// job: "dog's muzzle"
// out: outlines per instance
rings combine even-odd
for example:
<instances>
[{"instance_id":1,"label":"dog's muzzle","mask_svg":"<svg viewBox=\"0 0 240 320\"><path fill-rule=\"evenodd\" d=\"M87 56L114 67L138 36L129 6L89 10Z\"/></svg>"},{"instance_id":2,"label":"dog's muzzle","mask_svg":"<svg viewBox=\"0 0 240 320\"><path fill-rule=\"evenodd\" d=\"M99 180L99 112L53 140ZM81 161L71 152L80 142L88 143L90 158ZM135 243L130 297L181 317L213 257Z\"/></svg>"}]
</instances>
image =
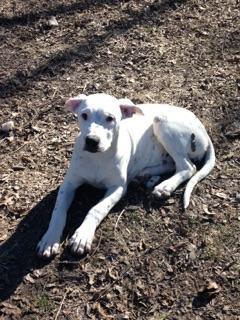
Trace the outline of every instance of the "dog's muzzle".
<instances>
[{"instance_id":1,"label":"dog's muzzle","mask_svg":"<svg viewBox=\"0 0 240 320\"><path fill-rule=\"evenodd\" d=\"M100 151L99 148L100 138L94 135L90 135L86 137L85 141L85 145L84 150L86 150L86 151L94 153Z\"/></svg>"}]
</instances>

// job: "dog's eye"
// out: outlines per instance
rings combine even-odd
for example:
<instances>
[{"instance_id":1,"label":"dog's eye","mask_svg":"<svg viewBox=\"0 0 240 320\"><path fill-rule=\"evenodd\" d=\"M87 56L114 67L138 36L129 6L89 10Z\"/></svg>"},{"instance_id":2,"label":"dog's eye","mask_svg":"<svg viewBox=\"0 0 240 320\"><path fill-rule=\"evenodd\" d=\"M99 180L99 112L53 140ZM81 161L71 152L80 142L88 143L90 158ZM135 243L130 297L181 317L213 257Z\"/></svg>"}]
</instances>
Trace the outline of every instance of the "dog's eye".
<instances>
[{"instance_id":1,"label":"dog's eye","mask_svg":"<svg viewBox=\"0 0 240 320\"><path fill-rule=\"evenodd\" d=\"M86 113L82 113L81 115L83 119L83 120L87 120L88 116Z\"/></svg>"},{"instance_id":2,"label":"dog's eye","mask_svg":"<svg viewBox=\"0 0 240 320\"><path fill-rule=\"evenodd\" d=\"M114 117L110 116L107 116L106 119L107 122L111 122L114 121Z\"/></svg>"}]
</instances>

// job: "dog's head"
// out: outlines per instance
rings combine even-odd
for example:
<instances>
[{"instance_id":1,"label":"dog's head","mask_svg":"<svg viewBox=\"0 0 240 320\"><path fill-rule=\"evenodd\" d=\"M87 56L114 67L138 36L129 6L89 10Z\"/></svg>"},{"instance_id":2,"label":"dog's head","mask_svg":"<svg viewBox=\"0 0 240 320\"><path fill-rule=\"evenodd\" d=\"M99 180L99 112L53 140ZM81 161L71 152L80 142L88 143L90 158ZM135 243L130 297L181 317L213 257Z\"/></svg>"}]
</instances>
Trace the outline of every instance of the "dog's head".
<instances>
[{"instance_id":1,"label":"dog's head","mask_svg":"<svg viewBox=\"0 0 240 320\"><path fill-rule=\"evenodd\" d=\"M135 114L138 113L142 114L142 111L138 108L128 99L116 99L115 97L105 94L93 94L88 96L82 95L69 99L66 103L67 108L76 114L77 114L81 131L81 136L84 141L84 150L93 153L100 152L104 152L108 150L116 140L120 121L123 119L131 117Z\"/></svg>"}]
</instances>

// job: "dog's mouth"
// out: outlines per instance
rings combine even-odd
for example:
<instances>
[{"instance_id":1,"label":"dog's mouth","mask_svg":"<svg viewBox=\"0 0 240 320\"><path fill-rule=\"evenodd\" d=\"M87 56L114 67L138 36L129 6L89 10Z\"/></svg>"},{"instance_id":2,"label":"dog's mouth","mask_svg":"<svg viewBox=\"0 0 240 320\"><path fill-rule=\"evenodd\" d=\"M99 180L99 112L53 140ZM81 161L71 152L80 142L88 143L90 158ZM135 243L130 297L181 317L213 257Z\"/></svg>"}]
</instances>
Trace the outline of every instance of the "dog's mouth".
<instances>
[{"instance_id":1,"label":"dog's mouth","mask_svg":"<svg viewBox=\"0 0 240 320\"><path fill-rule=\"evenodd\" d=\"M94 153L101 152L101 147L100 149L97 145L97 147L89 146L85 145L84 150L85 151L92 153Z\"/></svg>"}]
</instances>

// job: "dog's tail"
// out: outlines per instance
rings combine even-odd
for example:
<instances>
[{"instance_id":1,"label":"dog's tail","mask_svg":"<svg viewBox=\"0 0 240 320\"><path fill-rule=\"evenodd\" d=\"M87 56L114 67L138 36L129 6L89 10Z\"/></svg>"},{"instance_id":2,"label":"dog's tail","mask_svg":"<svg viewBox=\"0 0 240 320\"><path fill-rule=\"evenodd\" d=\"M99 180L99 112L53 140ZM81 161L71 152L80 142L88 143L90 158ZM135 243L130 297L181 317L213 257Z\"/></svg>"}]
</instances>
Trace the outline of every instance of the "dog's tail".
<instances>
[{"instance_id":1,"label":"dog's tail","mask_svg":"<svg viewBox=\"0 0 240 320\"><path fill-rule=\"evenodd\" d=\"M207 151L206 150L205 162L204 166L190 179L186 186L186 188L184 194L184 208L185 210L188 206L190 201L191 192L192 194L193 189L197 183L207 176L213 168L215 164L215 153L214 148L212 142L209 137L209 143Z\"/></svg>"}]
</instances>

